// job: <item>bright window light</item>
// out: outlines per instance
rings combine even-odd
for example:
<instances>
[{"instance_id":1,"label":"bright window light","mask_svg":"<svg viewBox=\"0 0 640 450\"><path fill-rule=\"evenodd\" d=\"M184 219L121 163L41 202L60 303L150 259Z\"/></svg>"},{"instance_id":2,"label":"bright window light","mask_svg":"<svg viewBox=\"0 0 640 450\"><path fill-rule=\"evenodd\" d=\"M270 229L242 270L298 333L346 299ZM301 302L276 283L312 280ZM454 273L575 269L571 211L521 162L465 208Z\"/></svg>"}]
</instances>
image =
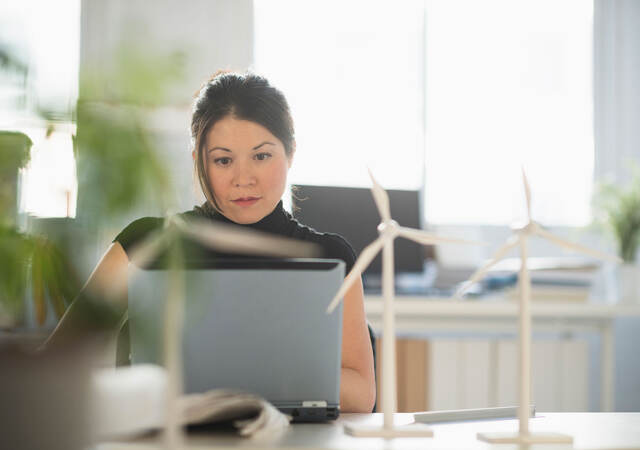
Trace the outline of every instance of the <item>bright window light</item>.
<instances>
[{"instance_id":1,"label":"bright window light","mask_svg":"<svg viewBox=\"0 0 640 450\"><path fill-rule=\"evenodd\" d=\"M45 131L41 129L26 131L33 143L31 151L31 161L22 178L24 187L22 198L21 210L35 216L44 217L75 217L77 190L77 182L73 149L72 134L68 131L55 131L47 137Z\"/></svg>"},{"instance_id":2,"label":"bright window light","mask_svg":"<svg viewBox=\"0 0 640 450\"><path fill-rule=\"evenodd\" d=\"M75 131L72 114L78 94L80 31L80 0L66 0L62 2L52 2L44 0L24 0L17 2L0 2L0 44L14 53L28 66L28 74L23 84L0 85L0 129L21 131L28 135L33 142L31 162L21 175L22 183L19 210L39 217L74 217L77 191L72 135ZM38 115L38 110L45 110L58 120L55 130L46 138L47 123ZM23 102L15 101L20 98L26 98Z\"/></svg>"},{"instance_id":3,"label":"bright window light","mask_svg":"<svg viewBox=\"0 0 640 450\"><path fill-rule=\"evenodd\" d=\"M592 113L592 45L593 3L582 0L553 1L505 0L433 0L406 2L255 0L255 67L284 91L292 107L297 127L298 151L290 178L295 183L369 186L365 167L369 165L388 188L424 188L426 222L438 224L507 224L522 217L524 207L520 167L524 165L532 185L534 217L546 224L576 226L588 224L594 160Z\"/></svg>"},{"instance_id":4,"label":"bright window light","mask_svg":"<svg viewBox=\"0 0 640 450\"><path fill-rule=\"evenodd\" d=\"M427 0L426 5L426 163L425 209L428 222L444 224L507 224L524 216L524 198L520 165L525 166L533 192L533 213L536 219L547 225L582 226L590 221L589 202L592 190L594 155L592 112L592 40L593 2L581 0L483 0L453 0L447 1Z\"/></svg>"},{"instance_id":5,"label":"bright window light","mask_svg":"<svg viewBox=\"0 0 640 450\"><path fill-rule=\"evenodd\" d=\"M316 1L280 0L255 0L255 70L264 75L284 92L290 104L296 126L297 150L290 174L291 183L323 185L370 186L367 165L386 188L417 189L422 185L424 153L423 74L424 55L423 36L424 9L422 1L385 2L328 0Z\"/></svg>"}]
</instances>

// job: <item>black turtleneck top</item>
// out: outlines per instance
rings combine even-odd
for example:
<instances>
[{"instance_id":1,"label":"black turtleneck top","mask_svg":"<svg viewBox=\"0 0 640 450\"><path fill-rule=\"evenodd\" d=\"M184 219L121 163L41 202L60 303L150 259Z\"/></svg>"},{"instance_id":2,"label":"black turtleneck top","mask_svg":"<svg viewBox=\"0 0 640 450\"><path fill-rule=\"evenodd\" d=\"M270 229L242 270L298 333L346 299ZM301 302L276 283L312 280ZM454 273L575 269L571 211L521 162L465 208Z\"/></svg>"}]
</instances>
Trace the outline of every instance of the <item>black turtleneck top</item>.
<instances>
[{"instance_id":1,"label":"black turtleneck top","mask_svg":"<svg viewBox=\"0 0 640 450\"><path fill-rule=\"evenodd\" d=\"M177 214L186 221L193 219L207 219L273 234L318 244L323 252L322 257L342 260L346 263L345 274L349 273L355 262L356 257L353 248L342 236L332 233L322 233L300 223L287 212L280 201L272 212L256 223L250 224L237 224L217 211L207 203L196 207L192 210ZM156 217L144 217L133 222L117 235L113 242L119 242L127 254L134 245L142 240L151 232L163 226L164 218ZM186 260L200 260L212 258L252 258L256 256L238 255L216 252L195 241L185 238L183 241Z\"/></svg>"}]
</instances>

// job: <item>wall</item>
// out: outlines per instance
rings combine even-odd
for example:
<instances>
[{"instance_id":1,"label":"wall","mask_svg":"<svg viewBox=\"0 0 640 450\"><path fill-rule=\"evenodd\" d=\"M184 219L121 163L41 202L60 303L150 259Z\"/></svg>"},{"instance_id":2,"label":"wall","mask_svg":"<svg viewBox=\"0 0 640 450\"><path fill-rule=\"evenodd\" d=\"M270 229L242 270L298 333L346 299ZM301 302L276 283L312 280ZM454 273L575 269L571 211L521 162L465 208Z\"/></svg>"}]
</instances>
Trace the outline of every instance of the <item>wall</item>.
<instances>
[{"instance_id":1,"label":"wall","mask_svg":"<svg viewBox=\"0 0 640 450\"><path fill-rule=\"evenodd\" d=\"M623 181L628 178L627 167L630 160L640 165L640 129L637 125L640 121L640 86L637 81L640 77L640 3L633 0L596 0L594 11L594 91L596 159L596 177L608 176Z\"/></svg>"},{"instance_id":2,"label":"wall","mask_svg":"<svg viewBox=\"0 0 640 450\"><path fill-rule=\"evenodd\" d=\"M189 106L192 95L206 78L218 69L224 68L244 70L253 62L253 4L251 0L194 0L182 3L169 0L161 0L150 3L143 0L83 0L81 8L81 46L80 63L99 67L110 64L113 52L121 42L155 51L170 52L176 50L184 54L185 79L174 91L170 103L174 106Z\"/></svg>"},{"instance_id":3,"label":"wall","mask_svg":"<svg viewBox=\"0 0 640 450\"><path fill-rule=\"evenodd\" d=\"M594 91L596 159L596 177L608 177L621 182L628 181L630 175L627 169L631 160L640 166L640 83L640 2L632 0L596 0L594 12L594 60L596 68L594 75ZM617 320L615 333L616 345L616 410L621 411L638 411L640 407L640 361L637 357L636 343L640 340L640 319L635 319Z\"/></svg>"}]
</instances>

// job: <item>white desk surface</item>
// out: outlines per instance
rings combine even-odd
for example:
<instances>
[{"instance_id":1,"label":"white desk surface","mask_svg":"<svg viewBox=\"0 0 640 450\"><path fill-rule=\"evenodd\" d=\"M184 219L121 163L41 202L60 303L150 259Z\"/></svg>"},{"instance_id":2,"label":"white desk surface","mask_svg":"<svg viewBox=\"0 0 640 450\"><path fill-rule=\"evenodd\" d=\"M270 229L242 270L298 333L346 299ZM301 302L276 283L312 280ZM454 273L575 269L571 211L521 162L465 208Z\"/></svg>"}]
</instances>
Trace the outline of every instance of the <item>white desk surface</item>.
<instances>
[{"instance_id":1,"label":"white desk surface","mask_svg":"<svg viewBox=\"0 0 640 450\"><path fill-rule=\"evenodd\" d=\"M190 449L221 448L351 449L383 450L422 449L484 449L511 450L519 447L512 445L492 445L476 440L477 432L505 431L510 432L517 430L517 419L463 422L433 425L434 438L405 438L390 440L375 438L356 438L344 435L342 425L345 421L373 424L382 423L382 414L344 414L334 423L312 424L293 424L279 437L267 442L262 442L238 437L228 432L213 432L188 435L186 447ZM559 445L530 446L529 450L542 449L605 449L640 448L640 413L539 413L529 421L531 431L561 432L573 436L574 440L573 446ZM134 441L115 443L105 443L95 446L93 450L138 450L163 448L157 436ZM410 423L413 419L411 414L401 413L396 415L396 423Z\"/></svg>"}]
</instances>

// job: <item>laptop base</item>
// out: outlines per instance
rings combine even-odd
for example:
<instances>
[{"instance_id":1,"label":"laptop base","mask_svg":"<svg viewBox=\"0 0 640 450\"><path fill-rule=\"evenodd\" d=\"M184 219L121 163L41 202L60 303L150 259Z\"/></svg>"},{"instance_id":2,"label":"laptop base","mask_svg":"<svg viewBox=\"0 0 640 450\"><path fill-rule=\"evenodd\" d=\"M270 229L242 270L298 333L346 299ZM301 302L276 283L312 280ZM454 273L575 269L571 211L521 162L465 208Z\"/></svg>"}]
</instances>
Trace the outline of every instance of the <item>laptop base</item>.
<instances>
[{"instance_id":1,"label":"laptop base","mask_svg":"<svg viewBox=\"0 0 640 450\"><path fill-rule=\"evenodd\" d=\"M337 419L339 415L339 408L335 407L277 407L281 412L292 417L292 422L295 423L323 422Z\"/></svg>"}]
</instances>

